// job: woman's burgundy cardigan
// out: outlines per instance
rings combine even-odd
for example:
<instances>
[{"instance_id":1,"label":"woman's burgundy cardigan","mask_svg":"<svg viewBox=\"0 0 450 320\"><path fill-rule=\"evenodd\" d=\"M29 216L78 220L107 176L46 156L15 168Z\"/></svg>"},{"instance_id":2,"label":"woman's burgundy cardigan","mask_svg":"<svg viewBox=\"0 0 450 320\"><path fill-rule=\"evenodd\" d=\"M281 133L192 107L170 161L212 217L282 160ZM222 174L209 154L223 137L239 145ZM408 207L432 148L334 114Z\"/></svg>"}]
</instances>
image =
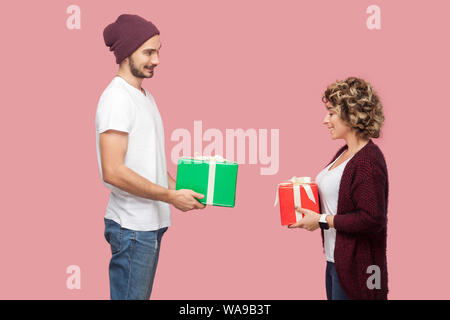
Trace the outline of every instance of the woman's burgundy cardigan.
<instances>
[{"instance_id":1,"label":"woman's burgundy cardigan","mask_svg":"<svg viewBox=\"0 0 450 320\"><path fill-rule=\"evenodd\" d=\"M336 269L341 287L350 299L387 299L388 289L388 280L386 250L387 228L388 184L388 174L384 157L378 146L371 140L349 160L342 174L339 191L337 213L334 217L334 227L336 231L336 238L334 256ZM375 273L373 269L368 267L373 265L378 266L380 271L380 288L369 289L366 281L370 278L369 283L375 285L374 277ZM347 144L341 148L330 162L334 161L347 147ZM322 232L322 242L325 240Z\"/></svg>"}]
</instances>

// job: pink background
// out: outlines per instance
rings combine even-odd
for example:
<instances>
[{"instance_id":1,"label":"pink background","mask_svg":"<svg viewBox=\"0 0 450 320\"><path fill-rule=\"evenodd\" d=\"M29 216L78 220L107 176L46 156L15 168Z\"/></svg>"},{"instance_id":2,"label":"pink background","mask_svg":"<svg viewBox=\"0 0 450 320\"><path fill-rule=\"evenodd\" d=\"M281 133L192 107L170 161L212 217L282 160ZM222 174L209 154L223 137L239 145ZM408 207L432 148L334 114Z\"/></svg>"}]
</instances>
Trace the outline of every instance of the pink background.
<instances>
[{"instance_id":1,"label":"pink background","mask_svg":"<svg viewBox=\"0 0 450 320\"><path fill-rule=\"evenodd\" d=\"M153 78L142 83L156 98L165 126L168 168L176 176L176 166L170 162L171 134L177 127L193 131L194 120L203 120L203 129L216 128L223 132L227 129L280 129L280 171L274 176L260 176L260 165L240 165L236 208L208 207L205 211L185 213L172 209L173 225L164 237L152 299L325 299L325 263L319 233L281 227L278 207L273 207L276 184L293 176L316 176L345 141L332 141L322 122L325 113L320 97L328 84L351 75L360 76L373 84L384 104L386 119L381 138L373 140L383 151L388 165L390 184L388 235L389 299L450 299L447 272L450 268L447 240L449 217L445 201L448 196L448 122L450 111L447 95L450 50L448 44L450 5L449 1L285 1L88 1L10 1L0 15L2 46L1 186L2 212L0 286L0 299L109 299L108 268L110 250L103 236L103 219L109 192L101 183L96 158L94 121L98 98L118 70L113 56L103 42L102 30L122 13L135 13L153 21L161 31L161 62ZM71 3L81 7L81 30L66 29L67 8ZM373 3L381 7L381 30L368 30L366 8ZM81 269L81 290L68 290L66 267L77 264Z\"/></svg>"}]
</instances>

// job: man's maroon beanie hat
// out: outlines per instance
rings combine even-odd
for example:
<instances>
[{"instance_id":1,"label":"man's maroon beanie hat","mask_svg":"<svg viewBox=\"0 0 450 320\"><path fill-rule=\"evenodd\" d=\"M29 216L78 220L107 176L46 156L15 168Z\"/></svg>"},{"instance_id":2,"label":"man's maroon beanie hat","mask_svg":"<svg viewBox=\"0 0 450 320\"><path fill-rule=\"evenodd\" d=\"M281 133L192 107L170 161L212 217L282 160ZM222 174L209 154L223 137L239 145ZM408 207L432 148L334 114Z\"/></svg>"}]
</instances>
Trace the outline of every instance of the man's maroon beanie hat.
<instances>
[{"instance_id":1,"label":"man's maroon beanie hat","mask_svg":"<svg viewBox=\"0 0 450 320\"><path fill-rule=\"evenodd\" d=\"M123 14L118 17L116 21L108 25L103 31L103 35L105 43L110 49L110 51L114 51L114 55L116 56L116 63L120 64L123 60L129 56L146 41L155 35L159 35L159 31L153 23L144 19L137 15Z\"/></svg>"}]
</instances>

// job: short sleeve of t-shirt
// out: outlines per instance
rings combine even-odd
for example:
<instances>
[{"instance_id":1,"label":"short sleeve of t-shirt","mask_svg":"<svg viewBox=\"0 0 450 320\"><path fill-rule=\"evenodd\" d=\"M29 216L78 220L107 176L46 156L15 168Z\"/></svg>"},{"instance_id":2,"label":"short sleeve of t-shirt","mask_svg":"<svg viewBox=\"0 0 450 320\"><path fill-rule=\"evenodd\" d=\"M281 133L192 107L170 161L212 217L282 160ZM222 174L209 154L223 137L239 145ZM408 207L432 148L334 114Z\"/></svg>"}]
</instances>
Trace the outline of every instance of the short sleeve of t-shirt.
<instances>
[{"instance_id":1,"label":"short sleeve of t-shirt","mask_svg":"<svg viewBox=\"0 0 450 320\"><path fill-rule=\"evenodd\" d=\"M117 90L112 90L105 93L100 99L97 112L96 130L99 134L111 129L130 133L132 129L132 125L134 120L135 114L134 106L130 98L125 91Z\"/></svg>"}]
</instances>

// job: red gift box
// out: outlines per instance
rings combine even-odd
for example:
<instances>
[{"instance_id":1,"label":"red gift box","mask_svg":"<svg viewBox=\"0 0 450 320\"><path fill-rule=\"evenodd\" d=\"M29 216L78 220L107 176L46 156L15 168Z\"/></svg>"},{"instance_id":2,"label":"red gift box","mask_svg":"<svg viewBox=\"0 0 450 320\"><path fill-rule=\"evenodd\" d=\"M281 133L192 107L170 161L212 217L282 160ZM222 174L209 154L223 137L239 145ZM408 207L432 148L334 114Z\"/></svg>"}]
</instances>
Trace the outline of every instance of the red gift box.
<instances>
[{"instance_id":1,"label":"red gift box","mask_svg":"<svg viewBox=\"0 0 450 320\"><path fill-rule=\"evenodd\" d=\"M277 197L275 204L280 203L281 226L293 224L303 218L304 214L295 211L295 207L297 206L304 209L308 209L319 213L319 201L317 184L311 181L311 178L307 177L294 177L289 180L289 182L278 184Z\"/></svg>"}]
</instances>

